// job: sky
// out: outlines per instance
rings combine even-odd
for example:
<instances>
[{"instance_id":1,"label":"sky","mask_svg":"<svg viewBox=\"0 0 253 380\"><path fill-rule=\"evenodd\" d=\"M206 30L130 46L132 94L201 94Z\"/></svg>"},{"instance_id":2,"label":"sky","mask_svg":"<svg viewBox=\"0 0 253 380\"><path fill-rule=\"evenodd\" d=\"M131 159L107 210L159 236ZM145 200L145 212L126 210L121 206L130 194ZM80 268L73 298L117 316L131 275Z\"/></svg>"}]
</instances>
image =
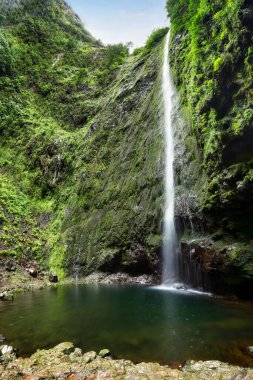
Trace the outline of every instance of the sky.
<instances>
[{"instance_id":1,"label":"sky","mask_svg":"<svg viewBox=\"0 0 253 380\"><path fill-rule=\"evenodd\" d=\"M104 44L124 42L122 43L133 42L134 47L139 47L144 45L148 37L154 29L162 27L167 25L166 12L165 8L166 0L67 0L67 2L81 19L88 30L95 38L100 39Z\"/></svg>"}]
</instances>

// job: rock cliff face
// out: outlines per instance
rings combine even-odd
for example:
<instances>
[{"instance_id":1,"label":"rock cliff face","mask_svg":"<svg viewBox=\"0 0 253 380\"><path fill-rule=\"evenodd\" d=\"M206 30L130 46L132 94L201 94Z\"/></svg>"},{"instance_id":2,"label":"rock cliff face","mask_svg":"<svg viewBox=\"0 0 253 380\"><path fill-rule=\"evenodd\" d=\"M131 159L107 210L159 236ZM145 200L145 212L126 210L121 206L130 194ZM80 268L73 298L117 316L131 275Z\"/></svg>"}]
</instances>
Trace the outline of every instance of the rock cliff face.
<instances>
[{"instance_id":1,"label":"rock cliff face","mask_svg":"<svg viewBox=\"0 0 253 380\"><path fill-rule=\"evenodd\" d=\"M4 1L1 5L0 49L1 53L0 78L1 87L0 104L1 124L0 167L1 253L20 259L35 258L43 265L57 271L60 278L67 274L81 275L100 268L109 271L124 270L135 274L152 272L157 269L157 254L160 244L163 195L163 135L160 94L160 67L162 59L162 42L153 41L152 47L129 57L127 47L121 44L104 47L84 29L79 19L62 0L47 0L43 6L36 0L19 1Z\"/></svg>"},{"instance_id":2,"label":"rock cliff face","mask_svg":"<svg viewBox=\"0 0 253 380\"><path fill-rule=\"evenodd\" d=\"M64 227L67 235L68 265L78 264L87 271L98 267L110 270L126 270L137 274L152 271L160 242L159 235L161 229L163 186L163 168L162 164L163 150L163 131L160 104L160 50L155 49L149 57L130 57L122 67L114 83L106 93L104 98L101 102L101 110L95 117L90 126L89 134L85 139L85 143L79 148L78 157L85 164L75 185L78 197L71 195L68 205L68 214Z\"/></svg>"},{"instance_id":3,"label":"rock cliff face","mask_svg":"<svg viewBox=\"0 0 253 380\"><path fill-rule=\"evenodd\" d=\"M253 10L251 2L242 0L236 2L226 1L198 1L184 0L177 2L169 0L167 6L171 19L172 36L170 53L174 80L179 92L181 117L176 128L176 168L177 193L176 212L183 235L182 240L190 246L188 252L192 249L189 243L197 244L202 248L192 257L200 263L204 261L207 272L217 269L224 275L232 270L234 279L247 283L253 272L252 224L253 206L253 181L252 174L253 152L251 148L253 134L252 71L253 56L252 31ZM215 252L216 260L207 259L210 249Z\"/></svg>"}]
</instances>

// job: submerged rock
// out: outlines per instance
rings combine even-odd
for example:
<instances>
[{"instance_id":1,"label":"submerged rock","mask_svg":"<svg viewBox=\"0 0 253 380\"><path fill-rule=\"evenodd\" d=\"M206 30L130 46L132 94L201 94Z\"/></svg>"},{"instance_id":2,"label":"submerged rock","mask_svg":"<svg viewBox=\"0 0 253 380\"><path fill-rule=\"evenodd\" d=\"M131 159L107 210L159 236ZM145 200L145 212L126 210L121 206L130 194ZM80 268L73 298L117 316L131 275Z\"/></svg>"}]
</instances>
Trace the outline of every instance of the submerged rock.
<instances>
[{"instance_id":1,"label":"submerged rock","mask_svg":"<svg viewBox=\"0 0 253 380\"><path fill-rule=\"evenodd\" d=\"M6 342L6 338L2 335L0 333L0 343L4 342L5 340Z\"/></svg>"}]
</instances>

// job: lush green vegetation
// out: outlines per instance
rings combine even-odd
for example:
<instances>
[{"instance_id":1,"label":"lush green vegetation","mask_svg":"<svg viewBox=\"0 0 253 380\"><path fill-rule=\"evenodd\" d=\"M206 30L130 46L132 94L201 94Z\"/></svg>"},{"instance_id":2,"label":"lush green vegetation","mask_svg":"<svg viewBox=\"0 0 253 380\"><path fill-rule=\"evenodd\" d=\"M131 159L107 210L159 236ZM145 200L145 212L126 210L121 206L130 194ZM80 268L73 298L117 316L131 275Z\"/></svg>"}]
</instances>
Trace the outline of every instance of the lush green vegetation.
<instances>
[{"instance_id":1,"label":"lush green vegetation","mask_svg":"<svg viewBox=\"0 0 253 380\"><path fill-rule=\"evenodd\" d=\"M46 0L42 6L39 0L8 1L2 4L0 38L0 121L0 168L1 182L0 213L1 253L11 255L18 259L24 255L28 258L35 257L46 265L56 270L61 277L68 271L72 271L79 251L84 272L89 271L124 253L126 266L132 262L131 254L134 246L142 250L146 240L150 241L150 251L154 252L157 247L153 237L159 233L159 201L162 191L158 174L154 176L161 162L156 160L155 153L160 140L153 141L150 128L156 117L150 108L150 102L159 101L150 90L150 83L156 76L156 68L160 63L160 56L155 54L148 60L142 57L128 58L128 47L123 44L104 46L86 31L78 18L62 0ZM135 108L141 96L143 100L142 105ZM159 135L159 130L152 132Z\"/></svg>"},{"instance_id":2,"label":"lush green vegetation","mask_svg":"<svg viewBox=\"0 0 253 380\"><path fill-rule=\"evenodd\" d=\"M149 38L145 46L129 56L128 47L123 44L104 46L86 31L80 21L63 0L46 0L41 8L40 0L4 0L0 14L0 134L0 214L1 254L8 254L18 259L34 257L46 266L56 269L60 277L74 270L78 259L83 274L98 268L137 272L154 270L161 241L160 237L163 199L163 152L161 84L162 45L168 28L155 30ZM177 154L176 170L177 178L177 209L182 217L186 214L204 221L215 237L223 235L247 243L252 237L251 221L253 200L252 149L252 74L253 50L251 38L253 9L249 1L168 0L167 5L171 18L171 62L173 75L181 96L181 107L185 122L184 127L179 123L176 133L183 141L183 147Z\"/></svg>"},{"instance_id":3,"label":"lush green vegetation","mask_svg":"<svg viewBox=\"0 0 253 380\"><path fill-rule=\"evenodd\" d=\"M208 233L217 241L223 240L222 245L234 244L235 260L239 266L243 266L246 274L252 276L252 247L250 242L253 237L251 223L253 212L253 179L252 175L253 165L253 153L251 145L253 134L253 78L252 74L253 54L252 34L253 28L253 7L249 0L214 0L167 0L167 7L171 20L171 61L173 76L180 93L182 114L189 127L183 131L185 152L179 171L180 181L178 185L178 193L186 205L184 213L189 213L191 218L200 219L205 225ZM235 241L244 242L247 246L240 244L236 245Z\"/></svg>"},{"instance_id":4,"label":"lush green vegetation","mask_svg":"<svg viewBox=\"0 0 253 380\"><path fill-rule=\"evenodd\" d=\"M153 31L151 35L149 37L144 47L136 48L133 53L134 56L141 54L144 56L149 53L163 40L165 36L168 32L168 28L161 28Z\"/></svg>"},{"instance_id":5,"label":"lush green vegetation","mask_svg":"<svg viewBox=\"0 0 253 380\"><path fill-rule=\"evenodd\" d=\"M11 2L5 2L1 10L0 49L1 58L0 67L0 106L1 156L0 160L1 180L0 208L1 212L1 252L17 257L21 256L46 258L45 253L52 249L50 237L60 233L59 225L46 227L53 214L63 203L66 199L61 198L59 192L61 185L74 170L73 153L76 144L73 129L85 127L97 111L98 103L97 99L108 84L114 79L119 67L128 56L128 48L121 44L113 46L103 47L84 29L79 20L63 1L47 1L42 9L40 1L27 1L15 2L16 6ZM49 248L45 247L49 242Z\"/></svg>"},{"instance_id":6,"label":"lush green vegetation","mask_svg":"<svg viewBox=\"0 0 253 380\"><path fill-rule=\"evenodd\" d=\"M252 201L253 193L249 190L252 186L252 167L253 157L252 150L246 142L248 138L252 138L253 108L252 92L253 88L252 65L253 61L251 36L252 32L252 7L248 1L242 0L236 1L182 0L178 1L168 0L167 7L171 17L172 37L171 51L173 72L176 84L180 90L182 105L191 116L192 132L197 138L199 150L202 154L203 163L202 168L208 175L207 190L203 197L203 205L218 212L222 209L231 214L233 209L244 207L245 214L252 213ZM234 217L234 230L241 228ZM251 233L245 224L245 234ZM241 203L237 204L239 196Z\"/></svg>"}]
</instances>

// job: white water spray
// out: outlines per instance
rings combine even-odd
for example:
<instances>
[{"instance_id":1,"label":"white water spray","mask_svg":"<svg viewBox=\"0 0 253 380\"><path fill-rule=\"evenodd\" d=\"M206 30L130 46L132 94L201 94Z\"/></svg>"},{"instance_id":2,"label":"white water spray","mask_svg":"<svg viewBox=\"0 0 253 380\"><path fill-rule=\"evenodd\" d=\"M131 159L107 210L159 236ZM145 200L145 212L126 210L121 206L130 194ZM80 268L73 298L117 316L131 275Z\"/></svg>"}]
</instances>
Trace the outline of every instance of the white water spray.
<instances>
[{"instance_id":1,"label":"white water spray","mask_svg":"<svg viewBox=\"0 0 253 380\"><path fill-rule=\"evenodd\" d=\"M173 131L173 102L174 92L173 85L170 73L169 50L170 32L169 31L166 37L164 52L163 71L163 76L162 80L163 86L164 120L165 136L165 205L164 226L163 249L163 273L162 280L163 284L171 286L178 281L178 270L177 243L174 219L174 172L173 168L174 156Z\"/></svg>"}]
</instances>

